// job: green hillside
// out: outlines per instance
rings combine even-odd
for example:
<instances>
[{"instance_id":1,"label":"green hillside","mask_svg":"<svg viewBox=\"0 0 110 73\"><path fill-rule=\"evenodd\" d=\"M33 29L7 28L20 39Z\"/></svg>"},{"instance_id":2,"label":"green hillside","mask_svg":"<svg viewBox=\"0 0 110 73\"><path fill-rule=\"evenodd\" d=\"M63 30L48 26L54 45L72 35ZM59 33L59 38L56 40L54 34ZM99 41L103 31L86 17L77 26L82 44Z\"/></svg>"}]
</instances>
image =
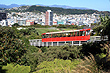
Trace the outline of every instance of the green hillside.
<instances>
[{"instance_id":1,"label":"green hillside","mask_svg":"<svg viewBox=\"0 0 110 73\"><path fill-rule=\"evenodd\" d=\"M101 14L110 15L110 12L108 11L104 11L92 10L88 10L74 9L67 9L55 7L42 6L38 6L34 5L29 7L25 6L19 7L22 8L28 8L25 10L20 11L23 12L36 12L37 13L42 12L46 12L47 10L51 10L55 13L60 14L91 14L96 13ZM6 11L8 10L5 11L9 12L13 12L11 11L17 12L21 12L18 10L13 9L11 10Z\"/></svg>"},{"instance_id":2,"label":"green hillside","mask_svg":"<svg viewBox=\"0 0 110 73\"><path fill-rule=\"evenodd\" d=\"M30 12L34 11L39 12L44 12L48 10L52 10L54 13L65 14L83 14L88 13L86 14L91 14L97 11L93 10L86 10L72 9L66 9L54 7L49 7L37 6L33 5L35 6L32 6L28 9L25 11L30 11Z\"/></svg>"}]
</instances>

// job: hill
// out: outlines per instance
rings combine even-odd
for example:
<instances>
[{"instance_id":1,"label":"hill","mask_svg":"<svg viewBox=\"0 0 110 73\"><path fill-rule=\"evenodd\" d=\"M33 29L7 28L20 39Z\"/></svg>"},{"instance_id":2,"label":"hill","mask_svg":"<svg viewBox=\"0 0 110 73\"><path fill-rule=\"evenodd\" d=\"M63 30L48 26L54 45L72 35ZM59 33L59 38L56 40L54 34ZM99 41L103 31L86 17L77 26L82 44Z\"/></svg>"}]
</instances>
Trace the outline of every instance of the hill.
<instances>
[{"instance_id":1,"label":"hill","mask_svg":"<svg viewBox=\"0 0 110 73\"><path fill-rule=\"evenodd\" d=\"M54 13L63 14L83 14L88 13L86 14L91 14L97 11L93 10L87 10L73 9L67 9L55 7L50 7L38 6L34 6L36 5L29 7L30 8L25 11L28 11L33 12L31 11L40 12L44 12L48 10L52 10Z\"/></svg>"},{"instance_id":2,"label":"hill","mask_svg":"<svg viewBox=\"0 0 110 73\"><path fill-rule=\"evenodd\" d=\"M57 7L67 9L85 9L85 10L90 8L80 7L75 7L64 5L47 5L50 7ZM15 7L26 6L26 5L11 4L11 5L0 4L0 8L11 8ZM40 4L36 4L36 5L41 6L48 6L46 5ZM29 6L30 6L32 5L27 5Z\"/></svg>"},{"instance_id":3,"label":"hill","mask_svg":"<svg viewBox=\"0 0 110 73\"><path fill-rule=\"evenodd\" d=\"M12 4L10 5L0 4L0 8L10 8L23 6L25 5Z\"/></svg>"},{"instance_id":4,"label":"hill","mask_svg":"<svg viewBox=\"0 0 110 73\"><path fill-rule=\"evenodd\" d=\"M46 12L47 10L51 10L55 13L60 14L91 14L96 13L101 14L110 15L110 12L108 11L101 11L89 9L83 9L85 10L79 9L67 9L56 7L42 6L36 5L32 5L34 6L23 6L19 7L16 9L13 8L9 10L7 9L8 12L13 11L18 12L22 11L20 12L37 12L35 13L42 12Z\"/></svg>"},{"instance_id":5,"label":"hill","mask_svg":"<svg viewBox=\"0 0 110 73\"><path fill-rule=\"evenodd\" d=\"M77 9L88 10L90 8L80 7L75 7L64 5L51 5L48 7L55 7L67 9Z\"/></svg>"}]
</instances>

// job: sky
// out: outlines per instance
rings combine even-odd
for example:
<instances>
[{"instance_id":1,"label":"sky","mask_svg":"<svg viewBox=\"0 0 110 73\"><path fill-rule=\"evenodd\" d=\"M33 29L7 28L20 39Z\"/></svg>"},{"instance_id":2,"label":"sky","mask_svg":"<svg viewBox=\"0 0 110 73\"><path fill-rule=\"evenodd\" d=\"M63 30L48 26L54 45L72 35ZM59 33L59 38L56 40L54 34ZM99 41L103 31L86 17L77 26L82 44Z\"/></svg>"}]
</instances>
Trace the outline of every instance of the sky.
<instances>
[{"instance_id":1,"label":"sky","mask_svg":"<svg viewBox=\"0 0 110 73\"><path fill-rule=\"evenodd\" d=\"M110 0L1 0L0 3L1 4L10 5L11 4L15 4L22 5L20 4L31 5L35 5L39 4L46 5L65 5L75 7L83 7L91 9L93 9L101 11L110 11Z\"/></svg>"}]
</instances>

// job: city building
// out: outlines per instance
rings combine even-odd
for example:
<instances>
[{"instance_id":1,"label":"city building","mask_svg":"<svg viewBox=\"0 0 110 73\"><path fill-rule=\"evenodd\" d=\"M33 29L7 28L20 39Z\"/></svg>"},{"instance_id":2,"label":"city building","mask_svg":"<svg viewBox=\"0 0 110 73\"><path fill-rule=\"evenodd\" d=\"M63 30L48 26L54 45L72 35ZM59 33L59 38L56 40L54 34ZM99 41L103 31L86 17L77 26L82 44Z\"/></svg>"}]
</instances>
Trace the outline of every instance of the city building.
<instances>
[{"instance_id":1,"label":"city building","mask_svg":"<svg viewBox=\"0 0 110 73\"><path fill-rule=\"evenodd\" d=\"M0 20L0 25L3 26L8 26L8 21L6 20L2 20L1 22Z\"/></svg>"},{"instance_id":2,"label":"city building","mask_svg":"<svg viewBox=\"0 0 110 73\"><path fill-rule=\"evenodd\" d=\"M26 26L34 25L34 21L30 20L26 20Z\"/></svg>"},{"instance_id":3,"label":"city building","mask_svg":"<svg viewBox=\"0 0 110 73\"><path fill-rule=\"evenodd\" d=\"M0 12L0 21L8 19L7 18L6 13L4 13Z\"/></svg>"},{"instance_id":4,"label":"city building","mask_svg":"<svg viewBox=\"0 0 110 73\"><path fill-rule=\"evenodd\" d=\"M51 25L49 26L53 25L53 12L51 10L47 10L46 12L45 21L45 25Z\"/></svg>"},{"instance_id":5,"label":"city building","mask_svg":"<svg viewBox=\"0 0 110 73\"><path fill-rule=\"evenodd\" d=\"M62 20L58 21L57 22L58 25L61 24L63 25L64 23L64 21Z\"/></svg>"},{"instance_id":6,"label":"city building","mask_svg":"<svg viewBox=\"0 0 110 73\"><path fill-rule=\"evenodd\" d=\"M7 16L6 13L2 12L0 12L0 25L3 26L8 26Z\"/></svg>"},{"instance_id":7,"label":"city building","mask_svg":"<svg viewBox=\"0 0 110 73\"><path fill-rule=\"evenodd\" d=\"M53 13L51 10L47 10L46 13L42 12L35 14L37 13L31 12L15 12L7 13L7 14L2 16L1 18L0 16L1 20L6 20L5 19L8 21L8 26L11 25L15 24L13 23L18 23L19 25L28 26L33 25L33 23L36 24L47 25L51 26L52 25L60 25L58 24L67 25L74 25L81 26L83 25L91 27L92 22L93 23L97 23L101 21L100 20L99 14L94 13L92 14L74 14L76 15L69 14L65 15ZM0 22L1 24L2 22L0 20ZM0 13L3 14L3 12ZM7 19L6 17L7 15Z\"/></svg>"},{"instance_id":8,"label":"city building","mask_svg":"<svg viewBox=\"0 0 110 73\"><path fill-rule=\"evenodd\" d=\"M21 20L17 20L17 23L22 26L25 26L26 24L26 20L24 19L19 19Z\"/></svg>"}]
</instances>

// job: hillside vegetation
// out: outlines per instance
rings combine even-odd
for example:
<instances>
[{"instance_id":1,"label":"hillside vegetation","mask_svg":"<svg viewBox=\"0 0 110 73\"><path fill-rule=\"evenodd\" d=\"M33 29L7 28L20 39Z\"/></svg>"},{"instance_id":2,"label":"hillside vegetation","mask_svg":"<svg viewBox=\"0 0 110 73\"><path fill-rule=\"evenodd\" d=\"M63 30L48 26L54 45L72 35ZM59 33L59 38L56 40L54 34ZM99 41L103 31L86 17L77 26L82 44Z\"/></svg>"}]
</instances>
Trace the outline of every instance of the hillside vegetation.
<instances>
[{"instance_id":1,"label":"hillside vegetation","mask_svg":"<svg viewBox=\"0 0 110 73\"><path fill-rule=\"evenodd\" d=\"M47 10L51 10L55 13L60 14L91 14L96 13L101 14L110 15L110 12L106 11L101 12L103 11L93 10L92 9L88 10L76 9L67 9L55 7L39 6L34 5L29 7L27 6L25 6L19 7L22 9L21 12L36 12L37 13L42 12L46 12ZM10 9L12 10L8 10L8 12L12 12L12 11L16 12L20 12L20 10L15 9L17 10L13 9ZM25 9L23 10L22 8L26 8L26 11Z\"/></svg>"}]
</instances>

